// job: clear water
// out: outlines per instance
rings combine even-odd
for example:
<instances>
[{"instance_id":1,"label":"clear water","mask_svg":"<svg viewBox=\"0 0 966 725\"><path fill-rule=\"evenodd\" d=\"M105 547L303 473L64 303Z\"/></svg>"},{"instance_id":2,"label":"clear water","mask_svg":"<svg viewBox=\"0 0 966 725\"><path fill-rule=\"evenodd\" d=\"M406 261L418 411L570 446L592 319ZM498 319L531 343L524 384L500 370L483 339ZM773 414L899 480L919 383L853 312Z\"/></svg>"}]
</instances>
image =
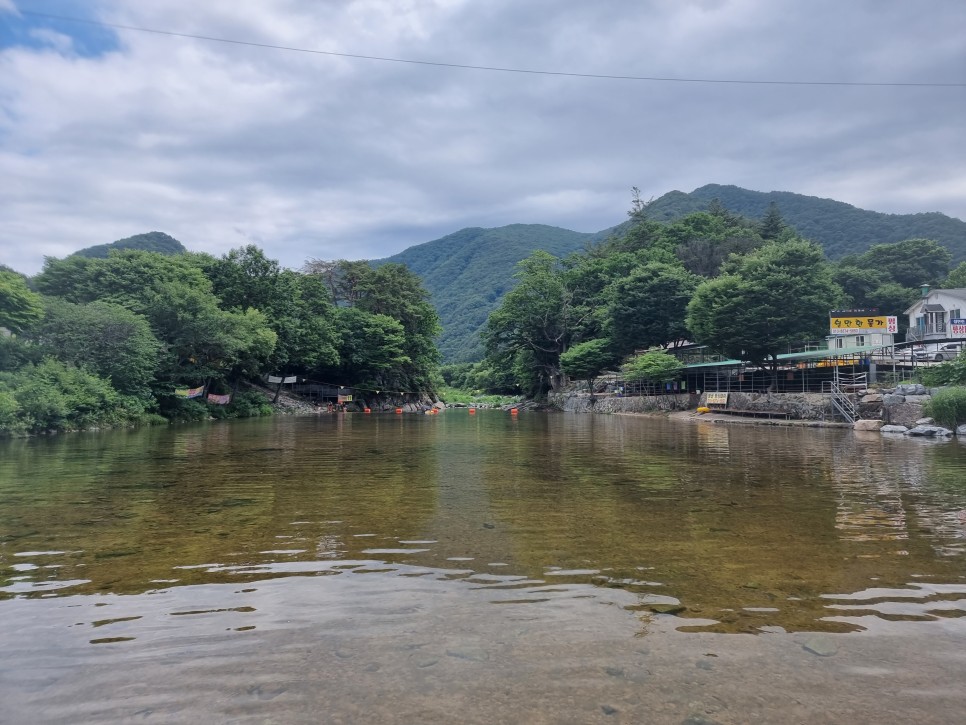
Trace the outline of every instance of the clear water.
<instances>
[{"instance_id":1,"label":"clear water","mask_svg":"<svg viewBox=\"0 0 966 725\"><path fill-rule=\"evenodd\" d=\"M520 415L452 410L440 415L322 415L0 442L0 722L559 723L962 723L966 702L966 445L831 430L719 424L624 416Z\"/></svg>"}]
</instances>

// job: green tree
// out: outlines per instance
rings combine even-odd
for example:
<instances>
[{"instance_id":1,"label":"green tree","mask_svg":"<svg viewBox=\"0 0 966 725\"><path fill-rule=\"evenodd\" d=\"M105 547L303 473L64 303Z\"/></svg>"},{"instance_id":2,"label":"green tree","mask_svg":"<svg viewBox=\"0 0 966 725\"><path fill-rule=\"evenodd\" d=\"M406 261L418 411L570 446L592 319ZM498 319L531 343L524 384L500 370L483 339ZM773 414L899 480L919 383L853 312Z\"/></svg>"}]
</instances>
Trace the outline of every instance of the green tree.
<instances>
[{"instance_id":1,"label":"green tree","mask_svg":"<svg viewBox=\"0 0 966 725\"><path fill-rule=\"evenodd\" d=\"M337 332L333 309L321 281L282 268L276 260L269 259L255 244L230 251L219 260L204 254L194 256L211 282L213 293L218 297L223 308L239 312L254 308L263 313L267 324L276 334L277 342L267 365L272 371L306 373L319 367L337 364Z\"/></svg>"},{"instance_id":2,"label":"green tree","mask_svg":"<svg viewBox=\"0 0 966 725\"><path fill-rule=\"evenodd\" d=\"M666 347L686 338L687 332L685 321L687 306L697 285L697 279L681 267L658 263L650 263L636 268L627 276L614 282L608 287L605 297L607 301L605 331L613 343L615 351L621 355L629 354L636 349L658 345Z\"/></svg>"},{"instance_id":3,"label":"green tree","mask_svg":"<svg viewBox=\"0 0 966 725\"><path fill-rule=\"evenodd\" d=\"M68 363L85 368L96 375L110 380L113 387L123 394L144 397L150 397L151 387L160 359L161 345L151 331L149 323L144 317L116 304L97 301L84 306L49 297L45 302L44 319L31 330L30 337L47 354Z\"/></svg>"},{"instance_id":4,"label":"green tree","mask_svg":"<svg viewBox=\"0 0 966 725\"><path fill-rule=\"evenodd\" d=\"M42 292L78 303L85 303L99 300L118 304L147 318L154 336L162 343L165 353L159 366L154 392L162 395L181 385L195 385L223 378L240 368L251 371L255 360L261 359L264 367L266 349L274 350L275 333L268 328L264 315L255 311L235 312L222 310L212 290L212 285L192 255L165 256L154 252L125 251L112 253L105 260L73 257L62 260L47 259L43 272L34 280Z\"/></svg>"},{"instance_id":5,"label":"green tree","mask_svg":"<svg viewBox=\"0 0 966 725\"><path fill-rule=\"evenodd\" d=\"M354 307L338 308L337 317L341 332L339 354L341 367L337 374L343 384L364 388L408 392L419 392L408 389L394 372L410 362L405 350L406 345L405 332L401 323L389 316L369 313Z\"/></svg>"},{"instance_id":6,"label":"green tree","mask_svg":"<svg viewBox=\"0 0 966 725\"><path fill-rule=\"evenodd\" d=\"M609 366L616 360L611 350L609 341L605 339L595 339L576 344L560 356L560 363L563 373L574 379L586 380L592 397L594 393L594 383L596 378Z\"/></svg>"},{"instance_id":7,"label":"green tree","mask_svg":"<svg viewBox=\"0 0 966 725\"><path fill-rule=\"evenodd\" d=\"M675 356L663 350L652 350L636 356L622 366L622 372L625 380L632 382L639 382L662 383L677 380L684 366L682 362Z\"/></svg>"},{"instance_id":8,"label":"green tree","mask_svg":"<svg viewBox=\"0 0 966 725\"><path fill-rule=\"evenodd\" d=\"M828 311L841 305L844 295L833 280L820 248L809 242L795 240L772 243L743 258L733 258L725 267L722 276L699 285L688 307L687 324L697 341L734 358L746 360L762 368L770 363L773 372L777 367L777 356L790 344L823 336L827 328Z\"/></svg>"},{"instance_id":9,"label":"green tree","mask_svg":"<svg viewBox=\"0 0 966 725\"><path fill-rule=\"evenodd\" d=\"M356 305L359 309L375 315L383 315L398 321L402 327L404 336L404 357L408 360L400 365L394 376L407 390L422 391L432 391L440 360L440 355L434 341L441 331L438 314L432 305L420 279L402 264L391 263L381 265L360 278L356 283L357 295Z\"/></svg>"},{"instance_id":10,"label":"green tree","mask_svg":"<svg viewBox=\"0 0 966 725\"><path fill-rule=\"evenodd\" d=\"M948 276L951 257L951 253L939 243L928 239L916 238L889 244L875 244L857 259L862 267L879 271L886 275L890 280L908 288L917 288L923 284L937 285Z\"/></svg>"},{"instance_id":11,"label":"green tree","mask_svg":"<svg viewBox=\"0 0 966 725\"><path fill-rule=\"evenodd\" d=\"M759 225L759 231L762 238L766 240L778 240L782 235L786 227L786 225L776 202L770 202L767 210Z\"/></svg>"},{"instance_id":12,"label":"green tree","mask_svg":"<svg viewBox=\"0 0 966 725\"><path fill-rule=\"evenodd\" d=\"M575 308L573 291L567 286L559 260L548 253L539 250L521 262L516 276L519 281L516 287L504 296L500 306L489 316L485 329L484 338L488 357L498 366L504 366L511 360L521 360L519 353L526 351L527 375L518 377L521 388L528 389L532 381L527 379L531 373L536 374L538 391L543 392L548 388L557 389L561 382L560 355L570 347L574 331L589 313L586 309ZM517 372L523 372L523 366L514 362Z\"/></svg>"},{"instance_id":13,"label":"green tree","mask_svg":"<svg viewBox=\"0 0 966 725\"><path fill-rule=\"evenodd\" d=\"M0 327L4 327L14 333L18 333L41 318L43 309L40 296L28 289L25 278L14 272L0 269Z\"/></svg>"},{"instance_id":14,"label":"green tree","mask_svg":"<svg viewBox=\"0 0 966 725\"><path fill-rule=\"evenodd\" d=\"M959 289L966 288L966 262L962 262L957 267L952 270L942 284L942 288L951 289Z\"/></svg>"}]
</instances>

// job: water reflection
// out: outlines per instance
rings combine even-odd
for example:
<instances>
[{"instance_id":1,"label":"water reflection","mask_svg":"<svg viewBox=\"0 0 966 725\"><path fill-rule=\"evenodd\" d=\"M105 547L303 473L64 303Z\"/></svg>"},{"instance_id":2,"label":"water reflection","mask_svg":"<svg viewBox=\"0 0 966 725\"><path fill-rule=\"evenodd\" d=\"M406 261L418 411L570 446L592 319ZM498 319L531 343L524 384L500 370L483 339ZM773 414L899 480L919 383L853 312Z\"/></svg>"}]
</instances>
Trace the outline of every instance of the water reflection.
<instances>
[{"instance_id":1,"label":"water reflection","mask_svg":"<svg viewBox=\"0 0 966 725\"><path fill-rule=\"evenodd\" d=\"M855 712L941 723L966 705L960 686L966 648L966 447L831 430L733 426L628 417L448 413L440 416L329 416L275 419L0 443L0 639L8 656L0 666L0 700L13 703L11 722L101 722L153 717L164 722L273 717L280 706L287 721L310 721L320 711L344 721L453 721L452 707L476 706L461 721L586 722L624 712L632 721L681 722L686 716L724 722L840 721L820 708L838 706L851 722L874 721ZM881 709L900 682L906 699Z\"/></svg>"},{"instance_id":2,"label":"water reflection","mask_svg":"<svg viewBox=\"0 0 966 725\"><path fill-rule=\"evenodd\" d=\"M847 631L859 625L829 614L828 593L862 591L873 583L902 588L916 577L938 583L961 582L966 502L966 454L957 444L924 447L879 436L864 438L838 430L727 426L625 417L461 415L455 411L438 418L411 416L325 416L7 442L0 471L3 530L3 577L0 596L37 597L92 593L143 593L164 585L251 581L317 569L320 562L361 559L429 566L459 566L481 575L513 574L537 585L586 583L633 592L643 604L677 604L678 615L702 621L688 628L709 631Z\"/></svg>"}]
</instances>

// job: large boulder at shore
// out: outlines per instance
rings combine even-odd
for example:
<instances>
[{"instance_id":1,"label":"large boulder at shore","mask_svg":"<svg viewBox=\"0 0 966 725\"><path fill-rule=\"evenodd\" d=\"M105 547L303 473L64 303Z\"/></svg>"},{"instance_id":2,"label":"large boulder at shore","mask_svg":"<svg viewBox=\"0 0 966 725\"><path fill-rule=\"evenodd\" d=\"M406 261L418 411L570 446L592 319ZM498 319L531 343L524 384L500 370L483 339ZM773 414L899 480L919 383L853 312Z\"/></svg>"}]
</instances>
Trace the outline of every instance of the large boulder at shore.
<instances>
[{"instance_id":1,"label":"large boulder at shore","mask_svg":"<svg viewBox=\"0 0 966 725\"><path fill-rule=\"evenodd\" d=\"M868 419L862 419L855 422L852 428L857 431L879 431L884 426L884 422L882 420Z\"/></svg>"},{"instance_id":2,"label":"large boulder at shore","mask_svg":"<svg viewBox=\"0 0 966 725\"><path fill-rule=\"evenodd\" d=\"M918 425L907 432L907 435L921 437L950 437L954 435L952 430L937 426L931 425Z\"/></svg>"},{"instance_id":3,"label":"large boulder at shore","mask_svg":"<svg viewBox=\"0 0 966 725\"><path fill-rule=\"evenodd\" d=\"M898 434L903 435L907 433L909 429L905 426L899 425L883 425L880 429L880 433L889 434Z\"/></svg>"}]
</instances>

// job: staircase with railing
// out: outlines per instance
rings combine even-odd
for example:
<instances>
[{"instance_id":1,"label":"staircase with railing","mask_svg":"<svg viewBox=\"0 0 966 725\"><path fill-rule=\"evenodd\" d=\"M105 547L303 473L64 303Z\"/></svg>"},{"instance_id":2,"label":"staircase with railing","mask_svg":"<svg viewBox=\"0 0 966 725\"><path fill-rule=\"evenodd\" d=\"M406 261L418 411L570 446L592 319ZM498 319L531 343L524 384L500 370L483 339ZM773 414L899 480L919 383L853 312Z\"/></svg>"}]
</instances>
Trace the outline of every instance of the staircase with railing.
<instances>
[{"instance_id":1,"label":"staircase with railing","mask_svg":"<svg viewBox=\"0 0 966 725\"><path fill-rule=\"evenodd\" d=\"M823 392L828 392L833 412L851 424L859 418L859 413L852 396L855 392L867 389L867 373L841 373L837 368L833 380L823 383Z\"/></svg>"}]
</instances>

